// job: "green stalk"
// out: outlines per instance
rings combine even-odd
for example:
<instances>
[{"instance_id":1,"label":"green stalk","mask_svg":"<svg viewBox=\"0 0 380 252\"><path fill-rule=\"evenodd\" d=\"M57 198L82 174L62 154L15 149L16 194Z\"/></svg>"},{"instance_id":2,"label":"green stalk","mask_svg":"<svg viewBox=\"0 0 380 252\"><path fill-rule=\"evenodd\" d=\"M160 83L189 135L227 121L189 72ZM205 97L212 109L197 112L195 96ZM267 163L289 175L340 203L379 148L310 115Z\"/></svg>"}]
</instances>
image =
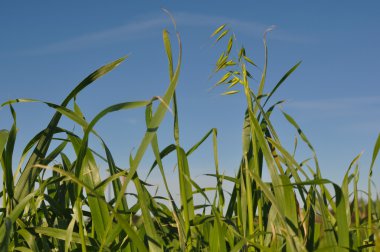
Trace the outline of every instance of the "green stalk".
<instances>
[{"instance_id":1,"label":"green stalk","mask_svg":"<svg viewBox=\"0 0 380 252\"><path fill-rule=\"evenodd\" d=\"M373 170L374 164L380 149L380 134L379 134L376 142L374 147L370 169L368 177L368 211L367 215L368 219L368 227L367 232L368 230L368 236L370 236L371 235L373 231L372 220L372 198L371 187ZM372 249L373 248L370 248L370 252Z\"/></svg>"},{"instance_id":2,"label":"green stalk","mask_svg":"<svg viewBox=\"0 0 380 252\"><path fill-rule=\"evenodd\" d=\"M246 188L247 207L248 215L248 237L254 234L254 216L253 201L252 186L252 182L249 170L248 161L247 156L245 156L245 170L244 168L245 173L245 177L246 181L245 180Z\"/></svg>"},{"instance_id":3,"label":"green stalk","mask_svg":"<svg viewBox=\"0 0 380 252\"><path fill-rule=\"evenodd\" d=\"M83 252L86 252L87 250L86 246L85 237L83 226L83 217L82 212L81 201L80 197L78 197L75 204L77 212L78 221L78 225L79 233L81 241L81 247Z\"/></svg>"},{"instance_id":4,"label":"green stalk","mask_svg":"<svg viewBox=\"0 0 380 252\"><path fill-rule=\"evenodd\" d=\"M149 195L147 194L145 189L143 188L137 175L136 176L133 180L133 181L135 185L139 202L144 224L148 238L148 243L150 252L151 251L162 251L163 247L155 228L152 217L151 216L149 211L148 204L150 200Z\"/></svg>"},{"instance_id":5,"label":"green stalk","mask_svg":"<svg viewBox=\"0 0 380 252\"><path fill-rule=\"evenodd\" d=\"M254 210L253 205L252 182L249 170L249 165L248 161L247 154L244 155L245 163L245 172L247 200L248 220L248 236L250 236L254 234ZM247 102L248 111L249 111L253 112L253 108L251 96L250 97L251 92L247 78L246 66L244 63L241 65L242 79L242 83L244 87L245 94ZM252 125L250 125L251 129L251 138L253 149L253 155L256 156L257 152L255 133L252 129Z\"/></svg>"},{"instance_id":6,"label":"green stalk","mask_svg":"<svg viewBox=\"0 0 380 252\"><path fill-rule=\"evenodd\" d=\"M135 157L131 163L130 170L123 183L120 191L125 192L126 189L129 182L135 174L143 156L147 148L151 142L155 135L166 113L167 109L167 104L169 104L173 96L178 80L181 63L182 52L181 47L181 42L177 34L179 45L179 54L177 67L172 80L171 79L170 84L165 94L162 99L163 102L160 103L150 122L147 130L136 153ZM120 193L117 197L114 208L114 213L118 209L124 195L123 193ZM168 39L165 35L168 32L164 31L164 43L166 44Z\"/></svg>"},{"instance_id":7,"label":"green stalk","mask_svg":"<svg viewBox=\"0 0 380 252\"><path fill-rule=\"evenodd\" d=\"M213 135L213 144L214 162L216 175L217 181L217 191L216 195L218 195L218 208L220 213L223 213L224 203L224 196L222 184L223 183L223 179L220 174L219 169L218 155L217 140L217 131L216 129L212 129Z\"/></svg>"},{"instance_id":8,"label":"green stalk","mask_svg":"<svg viewBox=\"0 0 380 252\"><path fill-rule=\"evenodd\" d=\"M264 238L263 231L264 233L263 218L263 198L261 192L258 187L258 192L257 190L258 196L258 216L259 228L259 232L261 232L259 239L260 243L258 243L262 246L264 246Z\"/></svg>"},{"instance_id":9,"label":"green stalk","mask_svg":"<svg viewBox=\"0 0 380 252\"><path fill-rule=\"evenodd\" d=\"M359 245L361 240L361 233L359 228L360 224L359 213L359 207L358 200L359 202L358 191L358 187L357 187L359 179L358 167L357 165L354 174L354 203L355 221L355 227L356 233L357 245Z\"/></svg>"}]
</instances>

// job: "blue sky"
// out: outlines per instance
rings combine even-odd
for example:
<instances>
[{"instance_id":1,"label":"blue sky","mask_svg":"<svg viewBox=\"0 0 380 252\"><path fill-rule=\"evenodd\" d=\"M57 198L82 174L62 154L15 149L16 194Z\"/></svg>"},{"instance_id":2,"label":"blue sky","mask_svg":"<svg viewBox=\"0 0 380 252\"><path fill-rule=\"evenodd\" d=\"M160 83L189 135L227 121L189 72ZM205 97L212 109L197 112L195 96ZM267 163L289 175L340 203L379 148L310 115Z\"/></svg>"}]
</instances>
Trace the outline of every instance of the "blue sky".
<instances>
[{"instance_id":1,"label":"blue sky","mask_svg":"<svg viewBox=\"0 0 380 252\"><path fill-rule=\"evenodd\" d=\"M373 146L380 131L380 54L379 3L375 1L317 1L176 1L117 1L109 2L91 1L31 2L1 1L0 6L0 29L1 33L0 52L0 102L15 98L28 97L59 103L77 83L98 67L122 56L130 55L127 61L79 95L78 102L87 118L91 118L102 109L111 104L126 101L144 100L163 94L168 83L167 65L161 37L162 29L167 28L174 34L170 20L161 8L169 9L176 20L183 44L183 65L178 89L181 135L181 142L185 148L189 148L201 138L210 128L217 127L219 132L219 152L221 168L228 174L234 174L238 168L241 152L241 130L245 101L242 95L220 96L224 89L209 90L218 78L209 78L221 49L213 44L209 37L213 30L223 23L228 23L236 35L238 44L244 44L248 53L259 66L263 63L262 35L265 30L275 24L276 29L268 35L269 55L268 88L273 87L286 71L302 59L302 64L278 92L273 101L287 99L283 109L294 117L315 147L321 164L322 174L340 184L348 165L357 154L364 151L361 163L361 177L366 179ZM96 128L108 143L120 167L127 167L128 156L137 147L144 132L144 110L109 114ZM19 152L24 144L46 125L53 111L40 104L19 104L15 106L18 116L19 138L16 146ZM199 175L212 170L212 146L210 140L189 160L194 174ZM295 131L285 121L280 113L274 113L274 121L283 143L290 148L294 142ZM161 149L174 141L171 132L172 118L169 113L159 133ZM1 109L0 114L0 128L10 128L11 118L7 109ZM375 168L375 182L380 180L379 164ZM305 151L299 151L300 160L312 155ZM65 121L67 128L74 128L75 124Z\"/></svg>"}]
</instances>

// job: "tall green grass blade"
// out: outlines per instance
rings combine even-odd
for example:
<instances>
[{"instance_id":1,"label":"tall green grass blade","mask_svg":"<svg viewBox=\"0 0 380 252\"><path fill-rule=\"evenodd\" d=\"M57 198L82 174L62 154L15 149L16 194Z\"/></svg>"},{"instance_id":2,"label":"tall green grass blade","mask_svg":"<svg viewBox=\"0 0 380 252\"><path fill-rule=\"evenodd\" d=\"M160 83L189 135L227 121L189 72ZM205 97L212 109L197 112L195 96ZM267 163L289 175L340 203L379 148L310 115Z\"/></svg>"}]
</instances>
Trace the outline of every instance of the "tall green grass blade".
<instances>
[{"instance_id":1,"label":"tall green grass blade","mask_svg":"<svg viewBox=\"0 0 380 252\"><path fill-rule=\"evenodd\" d=\"M168 62L169 84L163 96L156 96L148 101L126 102L113 105L101 111L91 120L87 121L76 100L76 95L95 80L110 71L125 59L120 59L97 70L78 85L66 98L61 105L32 99L17 99L2 103L2 107L9 106L13 122L9 131L0 129L0 163L3 170L3 189L0 194L4 206L0 210L0 251L118 251L336 251L377 250L379 235L377 230L380 211L379 195L374 196L371 191L376 185L372 182L373 171L380 147L380 134L375 144L368 177L368 192L358 191L360 154L354 158L344 176L341 187L322 177L316 153L309 140L294 119L286 113L282 112L290 126L295 128L298 134L295 139L294 150L288 151L281 142L272 121L273 110L284 101L275 102L269 109L263 109L273 95L299 66L300 62L293 66L268 93L264 93L268 68L268 50L265 32L264 39L264 67L257 87L252 88L250 82L256 74L246 66L257 65L248 57L244 46L233 56L233 47L236 39L223 24L211 34L217 42L228 35L224 49L216 63L215 73L224 70L217 85L225 84L227 94L244 91L246 102L242 133L242 157L234 177L221 173L218 152L218 131L212 128L202 138L186 151L180 144L179 114L176 91L181 67L182 50L181 41L177 33L179 49L178 57L174 57L169 34L165 29L162 35ZM117 166L114 157L105 142L95 130L98 122L111 112L145 107L146 130L135 155L129 154L129 168L123 170ZM47 128L37 134L24 146L17 168L13 169L17 128L13 103L40 102L54 109L55 113ZM214 170L213 174L206 174L214 183L201 187L192 177L188 158L212 135L212 145ZM173 129L174 143L159 150L158 130L168 110L173 113L174 121ZM166 174L163 159L173 152L176 156L179 188L177 203L174 199L171 183ZM145 180L140 180L138 175L141 162L149 146L153 149L154 159ZM296 158L298 136L312 153L312 158L299 162ZM158 167L166 195L161 197L159 187L152 187L148 179L154 169ZM83 136L58 126L62 115L82 128ZM91 145L93 135L104 152L100 152ZM109 176L101 179L102 167L108 168ZM269 181L264 183L263 168L269 172ZM226 189L231 185L232 189L225 198ZM176 29L175 21L169 12L165 10L171 18ZM157 100L158 106L153 110L153 103ZM73 108L67 108L72 99ZM24 160L30 155L29 159L24 167ZM360 193L369 199L367 203ZM224 206L229 197L228 206Z\"/></svg>"},{"instance_id":2,"label":"tall green grass blade","mask_svg":"<svg viewBox=\"0 0 380 252\"><path fill-rule=\"evenodd\" d=\"M48 227L35 227L34 230L37 234L43 235L61 240L65 241L67 236L67 230L60 229ZM74 242L80 244L83 242L78 233L73 232L71 238L72 242ZM83 244L89 246L91 245L91 241L89 238L85 238L84 240L85 244Z\"/></svg>"},{"instance_id":3,"label":"tall green grass blade","mask_svg":"<svg viewBox=\"0 0 380 252\"><path fill-rule=\"evenodd\" d=\"M7 140L9 136L9 131L5 130L0 130L0 153L3 153L3 151L5 148L7 141ZM0 155L0 159L1 161L1 157Z\"/></svg>"},{"instance_id":4,"label":"tall green grass blade","mask_svg":"<svg viewBox=\"0 0 380 252\"><path fill-rule=\"evenodd\" d=\"M183 213L185 225L185 231L187 236L188 243L191 236L190 229L190 223L194 217L194 207L192 191L192 187L191 183L188 178L191 178L187 158L185 152L181 147L177 146L178 164L179 182L180 187L181 205L183 209ZM192 243L190 239L190 243L188 246Z\"/></svg>"},{"instance_id":5,"label":"tall green grass blade","mask_svg":"<svg viewBox=\"0 0 380 252\"><path fill-rule=\"evenodd\" d=\"M52 138L54 129L56 128L61 117L61 113L56 112L39 140L37 145L29 159L21 176L16 185L14 198L15 197L16 201L19 201L27 195L33 189L35 181L38 175L38 169L31 169L35 164L39 163L41 159L43 159L50 145ZM106 74L117 66L127 58L124 57L102 67L95 71L87 77L73 89L70 93L64 100L61 105L62 107L66 107L71 100L81 91L96 80Z\"/></svg>"},{"instance_id":6,"label":"tall green grass blade","mask_svg":"<svg viewBox=\"0 0 380 252\"><path fill-rule=\"evenodd\" d=\"M99 200L104 202L106 204L104 197L100 195L88 185L82 181L74 174L55 167L52 167L40 165L36 165L35 168L38 168L52 170L70 179L74 183L84 188L95 197ZM117 213L114 209L109 206L107 207L113 212L113 216L118 220L118 223L126 232L132 241L140 251L147 251L146 247L142 241L127 221L125 221L121 215ZM74 208L74 213L77 217L77 222L79 219L79 223L83 223L83 219L81 215L82 213L81 208L80 197L77 201L78 206ZM79 228L79 237L83 241L87 238L84 236L83 229ZM86 242L82 242L82 250L86 250ZM81 210L75 213L75 209ZM78 227L82 227L81 225Z\"/></svg>"},{"instance_id":7,"label":"tall green grass blade","mask_svg":"<svg viewBox=\"0 0 380 252\"><path fill-rule=\"evenodd\" d=\"M291 250L296 251L306 251L306 249L298 239L295 234L286 224L286 218L281 207L277 204L281 202L282 201L277 200L276 196L272 193L270 188L262 181L260 177L255 174L250 175L260 187L264 194L271 203L272 204L272 208L275 209L276 214L278 218L279 223L282 227L288 233L285 233L287 241L287 246L289 246Z\"/></svg>"},{"instance_id":8,"label":"tall green grass blade","mask_svg":"<svg viewBox=\"0 0 380 252\"><path fill-rule=\"evenodd\" d=\"M68 252L70 249L70 244L73 239L73 231L75 223L75 219L73 217L69 224L67 230L65 240L65 252Z\"/></svg>"},{"instance_id":9,"label":"tall green grass blade","mask_svg":"<svg viewBox=\"0 0 380 252\"><path fill-rule=\"evenodd\" d=\"M349 198L350 198L349 191L349 186L348 188L351 179L354 179L354 176L350 176L349 173L353 166L357 163L360 158L362 154L361 152L360 154L355 157L350 164L348 170L347 170L342 183L342 191L343 197L345 200L345 205L347 220L348 226L351 226L351 214Z\"/></svg>"},{"instance_id":10,"label":"tall green grass blade","mask_svg":"<svg viewBox=\"0 0 380 252\"><path fill-rule=\"evenodd\" d=\"M81 147L83 143L78 139L71 136L68 136L76 152L78 159L84 160L80 163L77 161L75 169L75 175L79 178L91 188L93 188L101 182L98 167L92 154L88 149L85 153L81 153ZM110 221L109 211L106 204L102 201L92 195L90 191L86 190L88 198L88 202L91 212L91 216L96 234L98 235L100 239L104 239L105 231L106 227ZM95 191L102 197L104 197L104 192L101 188ZM80 192L78 190L77 194L78 196ZM78 163L80 166L79 168Z\"/></svg>"},{"instance_id":11,"label":"tall green grass blade","mask_svg":"<svg viewBox=\"0 0 380 252\"><path fill-rule=\"evenodd\" d=\"M163 32L163 39L166 53L168 61L169 69L169 73L170 81L173 77L173 58L172 53L171 44L168 32L169 31L165 30Z\"/></svg>"},{"instance_id":12,"label":"tall green grass blade","mask_svg":"<svg viewBox=\"0 0 380 252\"><path fill-rule=\"evenodd\" d=\"M16 232L21 235L25 242L28 244L29 248L36 252L40 251L35 241L35 236L33 235L25 229L22 229Z\"/></svg>"},{"instance_id":13,"label":"tall green grass blade","mask_svg":"<svg viewBox=\"0 0 380 252\"><path fill-rule=\"evenodd\" d=\"M212 129L206 133L204 137L191 147L186 153L187 156L191 155L197 148L198 150L198 148L210 135L216 131L216 129L214 128Z\"/></svg>"},{"instance_id":14,"label":"tall green grass blade","mask_svg":"<svg viewBox=\"0 0 380 252\"><path fill-rule=\"evenodd\" d=\"M10 218L6 217L1 227L0 228L0 251L3 252L8 252L8 247L11 239L12 233L12 221Z\"/></svg>"},{"instance_id":15,"label":"tall green grass blade","mask_svg":"<svg viewBox=\"0 0 380 252\"><path fill-rule=\"evenodd\" d=\"M83 205L80 197L76 197L76 199L73 208L74 216L77 222L79 233L79 237L81 246L81 250L85 252L87 251L86 242L86 231L84 227L84 222L82 209L82 205Z\"/></svg>"},{"instance_id":16,"label":"tall green grass blade","mask_svg":"<svg viewBox=\"0 0 380 252\"><path fill-rule=\"evenodd\" d=\"M9 135L9 131L5 130L0 130L0 163L2 167L3 173L3 178L7 177L6 176L6 172L3 159L3 152L5 148ZM3 183L3 189L2 194L3 192L2 199L2 205L5 206L6 206L6 194L5 196L6 190L6 184L4 180Z\"/></svg>"},{"instance_id":17,"label":"tall green grass blade","mask_svg":"<svg viewBox=\"0 0 380 252\"><path fill-rule=\"evenodd\" d=\"M344 198L344 195L341 188L336 184L334 182L333 186L335 191L336 205L336 212L337 230L337 234L338 244L341 250L342 249L348 250L349 246L350 246L349 241L349 233L347 232L349 229L348 218L346 210L346 206L345 202L349 200L348 198Z\"/></svg>"},{"instance_id":18,"label":"tall green grass blade","mask_svg":"<svg viewBox=\"0 0 380 252\"><path fill-rule=\"evenodd\" d=\"M372 219L373 212L372 209L373 202L371 188L371 183L373 171L373 168L378 154L380 149L380 134L379 134L375 144L373 152L372 157L369 174L368 177L368 214L367 212L368 220L368 235L369 235L373 232Z\"/></svg>"},{"instance_id":19,"label":"tall green grass blade","mask_svg":"<svg viewBox=\"0 0 380 252\"><path fill-rule=\"evenodd\" d=\"M83 181L91 187L94 188L100 181L100 177L96 162L90 151L87 148L88 138L90 133L97 122L102 118L109 113L125 109L129 109L141 107L147 105L150 101L146 101L142 102L127 102L113 105L105 109L95 116L88 126L84 128L84 133L83 140L79 143L77 138L71 137L69 136L71 143L72 142L77 153L77 160L75 170L76 176L83 176ZM106 205L101 201L89 195L89 206L93 216L95 228L96 233L104 240L108 224L110 221L108 210ZM104 196L104 190L96 190L100 195ZM72 118L74 113L65 113L70 114ZM85 127L88 123L82 123Z\"/></svg>"},{"instance_id":20,"label":"tall green grass blade","mask_svg":"<svg viewBox=\"0 0 380 252\"><path fill-rule=\"evenodd\" d=\"M225 231L221 223L221 221L218 214L216 214L216 217L214 223L214 230L212 230L212 232L214 235L214 243L211 243L210 246L210 250L212 251L216 251L227 252L227 249L225 241Z\"/></svg>"},{"instance_id":21,"label":"tall green grass blade","mask_svg":"<svg viewBox=\"0 0 380 252\"><path fill-rule=\"evenodd\" d=\"M287 120L290 123L296 128L297 132L300 136L301 138L308 146L313 152L314 155L315 153L314 147L311 144L311 143L303 132L300 127L292 117L288 114L284 112L282 112L284 116Z\"/></svg>"},{"instance_id":22,"label":"tall green grass blade","mask_svg":"<svg viewBox=\"0 0 380 252\"><path fill-rule=\"evenodd\" d=\"M2 153L2 164L4 173L4 177L3 179L6 185L7 195L12 202L14 193L13 172L13 156L15 143L16 139L17 129L16 118L16 114L12 106L10 104L10 108L13 119L13 123L10 131L8 137L6 145L4 152L1 152L0 151L0 155Z\"/></svg>"},{"instance_id":23,"label":"tall green grass blade","mask_svg":"<svg viewBox=\"0 0 380 252\"><path fill-rule=\"evenodd\" d=\"M267 69L268 63L268 49L267 44L266 37L265 35L263 39L264 49L264 65L260 82L259 87L257 92L257 96L260 97L262 95L264 88L266 80ZM256 115L258 107L256 106L253 112ZM260 104L260 99L259 100L258 98L257 103ZM265 106L265 103L264 104Z\"/></svg>"},{"instance_id":24,"label":"tall green grass blade","mask_svg":"<svg viewBox=\"0 0 380 252\"><path fill-rule=\"evenodd\" d=\"M22 166L26 157L27 157L29 152L33 147L33 146L37 144L40 138L43 136L44 132L45 131L40 131L42 132L37 133L25 146L22 152L22 154L16 170L14 174L14 180L15 182L17 178L18 180L18 175L21 171ZM63 132L65 132L66 131L58 127L57 126L53 132L53 134L57 134Z\"/></svg>"},{"instance_id":25,"label":"tall green grass blade","mask_svg":"<svg viewBox=\"0 0 380 252\"><path fill-rule=\"evenodd\" d=\"M360 223L360 218L359 213L360 215L359 208L359 203L358 188L359 174L358 169L358 165L357 165L354 172L354 199L353 197L354 205L355 221L356 239L357 239L356 244L357 244L362 240L361 237L361 233L359 229Z\"/></svg>"},{"instance_id":26,"label":"tall green grass blade","mask_svg":"<svg viewBox=\"0 0 380 252\"><path fill-rule=\"evenodd\" d=\"M290 69L280 80L271 91L265 101L263 105L264 108L265 106L269 100L276 91L284 82L299 66L302 62L303 61L300 61Z\"/></svg>"},{"instance_id":27,"label":"tall green grass blade","mask_svg":"<svg viewBox=\"0 0 380 252\"><path fill-rule=\"evenodd\" d=\"M147 130L144 136L133 160L129 173L126 178L122 186L121 191L125 191L128 184L131 179L134 175L143 156L148 146L152 140L157 130L165 115L167 110L167 106L162 103L160 103L150 122ZM181 50L181 42L178 36L179 46L179 54L177 67L174 73L173 77L167 90L162 100L167 104L169 104L174 92L177 85L181 63L182 54ZM116 210L122 199L123 195L119 194L116 201L115 206Z\"/></svg>"},{"instance_id":28,"label":"tall green grass blade","mask_svg":"<svg viewBox=\"0 0 380 252\"><path fill-rule=\"evenodd\" d=\"M137 249L137 251L140 251L145 252L149 251L147 247L146 247L144 243L141 239L136 232L126 220L124 220L122 216L116 213L115 212L115 216L118 221L118 223L128 235L131 242Z\"/></svg>"},{"instance_id":29,"label":"tall green grass blade","mask_svg":"<svg viewBox=\"0 0 380 252\"><path fill-rule=\"evenodd\" d=\"M220 176L219 167L218 155L217 140L217 131L216 129L212 129L213 135L213 142L214 162L217 181L217 194L214 195L218 196L218 208L221 214L223 212L225 199L223 191L223 177Z\"/></svg>"},{"instance_id":30,"label":"tall green grass blade","mask_svg":"<svg viewBox=\"0 0 380 252\"><path fill-rule=\"evenodd\" d=\"M380 149L380 134L379 134L375 144L373 152L372 157L370 168L370 174L368 175L372 176L372 173L374 165L375 162Z\"/></svg>"},{"instance_id":31,"label":"tall green grass blade","mask_svg":"<svg viewBox=\"0 0 380 252\"><path fill-rule=\"evenodd\" d=\"M148 203L152 200L150 196L144 188L143 188L137 175L136 176L133 180L136 188L139 203L142 214L143 221L147 236L150 251L161 251L162 249L162 242L159 237L159 236L156 231L153 220L148 207Z\"/></svg>"},{"instance_id":32,"label":"tall green grass blade","mask_svg":"<svg viewBox=\"0 0 380 252\"><path fill-rule=\"evenodd\" d=\"M158 159L162 160L163 159L171 153L176 150L176 145L172 144L171 144L167 146L166 146L162 151L158 153L158 155L157 157L155 153L155 159L152 165L149 170L147 177L149 177L154 168L158 165ZM151 142L156 141L158 145L158 143L156 137ZM158 149L158 146L157 147Z\"/></svg>"},{"instance_id":33,"label":"tall green grass blade","mask_svg":"<svg viewBox=\"0 0 380 252\"><path fill-rule=\"evenodd\" d=\"M19 218L23 211L25 207L33 197L35 197L39 192L40 194L39 190L37 190L29 194L25 197L13 208L11 213L8 216L12 222L13 223L15 223L17 219L18 218ZM0 229L0 233L3 233L3 224Z\"/></svg>"},{"instance_id":34,"label":"tall green grass blade","mask_svg":"<svg viewBox=\"0 0 380 252\"><path fill-rule=\"evenodd\" d=\"M298 212L295 195L294 194L292 186L290 186L291 182L288 176L284 175L280 175L280 177L284 186L283 188L284 192L285 200L286 204L284 207L284 212L287 224L292 229L295 234L298 234L299 230L298 223L297 211Z\"/></svg>"},{"instance_id":35,"label":"tall green grass blade","mask_svg":"<svg viewBox=\"0 0 380 252\"><path fill-rule=\"evenodd\" d=\"M159 151L157 135L155 135L152 140L151 145L153 152L155 156L155 160L148 174L148 176L156 165L158 165L162 178L165 188L167 194L169 198L173 211L173 216L176 222L180 243L181 249L184 250L186 246L184 221L170 191L169 186L167 182L162 162L162 158L164 157L176 149L176 145L170 145L165 148L162 152ZM149 125L152 117L152 104L148 104L146 111L146 124Z\"/></svg>"},{"instance_id":36,"label":"tall green grass blade","mask_svg":"<svg viewBox=\"0 0 380 252\"><path fill-rule=\"evenodd\" d=\"M13 235L12 234L12 226L16 221L19 217L23 211L25 207L33 197L35 197L38 192L39 191L34 191L22 199L12 210L9 214L4 220L0 227L0 245L4 244L4 247L0 246L1 250L3 251L7 251L9 242Z\"/></svg>"},{"instance_id":37,"label":"tall green grass blade","mask_svg":"<svg viewBox=\"0 0 380 252\"><path fill-rule=\"evenodd\" d=\"M111 176L108 178L112 179L113 176L120 174L120 173L117 172L118 170L116 166L115 162L109 149L106 144L102 140L103 148L105 149L109 171ZM121 187L121 183L119 179L115 179L117 180L112 180L112 184L114 192L114 195L118 195L119 193L123 193L120 191ZM125 198L122 199L122 205L120 209L124 214L128 209L128 204Z\"/></svg>"},{"instance_id":38,"label":"tall green grass blade","mask_svg":"<svg viewBox=\"0 0 380 252\"><path fill-rule=\"evenodd\" d=\"M306 250L311 251L315 249L314 243L315 241L315 236L319 237L316 235L318 228L316 224L315 212L316 198L315 187L311 185L308 195L306 203L306 213L308 213L308 216L304 216L301 220L303 222L302 225L303 226L306 238ZM302 209L299 210L302 211Z\"/></svg>"}]
</instances>

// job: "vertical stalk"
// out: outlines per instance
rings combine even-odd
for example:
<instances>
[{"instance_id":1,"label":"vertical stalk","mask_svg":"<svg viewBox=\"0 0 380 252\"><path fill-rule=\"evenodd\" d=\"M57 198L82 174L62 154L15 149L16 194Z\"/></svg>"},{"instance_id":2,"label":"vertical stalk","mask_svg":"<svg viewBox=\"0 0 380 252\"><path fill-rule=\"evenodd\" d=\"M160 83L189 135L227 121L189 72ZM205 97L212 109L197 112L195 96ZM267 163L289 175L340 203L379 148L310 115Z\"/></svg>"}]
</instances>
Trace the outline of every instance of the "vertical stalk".
<instances>
[{"instance_id":1,"label":"vertical stalk","mask_svg":"<svg viewBox=\"0 0 380 252\"><path fill-rule=\"evenodd\" d=\"M367 210L368 210L367 215L367 232L368 232L367 236L369 237L371 235L372 231L372 201L371 184L371 176L369 176L368 179L368 193ZM373 251L372 248L369 248L369 250L370 252Z\"/></svg>"},{"instance_id":2,"label":"vertical stalk","mask_svg":"<svg viewBox=\"0 0 380 252\"><path fill-rule=\"evenodd\" d=\"M254 213L253 204L252 183L251 174L249 170L249 165L247 155L244 156L245 160L246 181L247 193L247 200L248 220L248 224L249 236L253 235L255 230L254 229ZM245 94L247 102L248 111L253 112L253 105L251 95L251 91L249 87L249 83L247 77L246 65L243 63L241 66L242 81L243 83ZM252 152L255 159L258 152L256 142L255 133L252 128L252 125L250 125L251 129L251 137L253 151L252 149ZM257 168L259 168L256 166L252 166ZM249 114L250 117L251 113L247 113ZM255 249L252 250L255 251Z\"/></svg>"},{"instance_id":3,"label":"vertical stalk","mask_svg":"<svg viewBox=\"0 0 380 252\"><path fill-rule=\"evenodd\" d=\"M259 241L261 246L264 246L264 238L263 231L264 233L263 220L263 210L262 212L263 205L263 201L261 192L257 186L258 200L258 220L260 236L259 237Z\"/></svg>"},{"instance_id":4,"label":"vertical stalk","mask_svg":"<svg viewBox=\"0 0 380 252\"><path fill-rule=\"evenodd\" d=\"M252 184L252 180L250 174L247 156L245 154L245 177L246 189L247 193L246 194L247 201L248 221L248 236L251 236L253 233L254 235L254 216L253 203Z\"/></svg>"},{"instance_id":5,"label":"vertical stalk","mask_svg":"<svg viewBox=\"0 0 380 252\"><path fill-rule=\"evenodd\" d=\"M78 222L79 234L81 241L81 245L82 249L81 251L85 252L87 251L86 247L85 236L83 226L83 217L82 213L81 204L80 196L78 196L76 200L76 207L78 215Z\"/></svg>"},{"instance_id":6,"label":"vertical stalk","mask_svg":"<svg viewBox=\"0 0 380 252\"><path fill-rule=\"evenodd\" d=\"M359 202L358 194L358 190L357 186L359 178L358 169L358 167L356 167L354 175L354 199L355 225L356 232L357 244L360 244L361 238L361 236L359 228L360 223L359 214L359 207L358 200Z\"/></svg>"},{"instance_id":7,"label":"vertical stalk","mask_svg":"<svg viewBox=\"0 0 380 252\"><path fill-rule=\"evenodd\" d=\"M3 181L3 192L2 199L3 203L2 201L2 206L4 206L6 210L5 216L7 216L9 214L7 209L8 209L6 202L6 197L7 195L6 190L5 181ZM3 169L3 178L6 178L5 172Z\"/></svg>"}]
</instances>

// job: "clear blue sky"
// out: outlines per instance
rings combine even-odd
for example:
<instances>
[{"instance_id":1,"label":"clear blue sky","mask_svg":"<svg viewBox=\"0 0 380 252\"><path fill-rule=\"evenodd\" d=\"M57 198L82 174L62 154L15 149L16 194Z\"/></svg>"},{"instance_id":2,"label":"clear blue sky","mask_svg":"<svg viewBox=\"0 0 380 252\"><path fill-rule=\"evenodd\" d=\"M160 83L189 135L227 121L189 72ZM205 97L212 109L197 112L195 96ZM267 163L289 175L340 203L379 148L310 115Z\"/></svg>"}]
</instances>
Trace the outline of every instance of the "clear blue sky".
<instances>
[{"instance_id":1,"label":"clear blue sky","mask_svg":"<svg viewBox=\"0 0 380 252\"><path fill-rule=\"evenodd\" d=\"M282 108L295 118L314 145L320 160L323 175L340 183L351 160L361 151L365 150L361 163L361 178L366 177L374 143L380 130L380 28L380 3L375 1L162 1L1 1L0 6L0 102L15 98L28 97L59 103L77 83L98 67L117 58L129 54L129 59L118 68L83 92L77 99L87 118L91 118L105 106L124 101L145 100L157 95L162 95L168 83L167 65L160 32L166 27L174 34L170 21L161 8L169 9L176 20L183 43L183 64L178 91L182 144L187 149L213 127L219 129L219 145L221 169L230 175L237 171L241 153L241 128L245 101L241 94L229 97L219 96L225 89L208 90L217 79L208 79L221 49L213 46L209 36L216 27L223 23L228 23L237 36L238 42L244 44L250 56L261 66L263 59L262 33L273 24L277 27L268 37L269 54L268 88L272 87L291 66L303 59L303 63L279 91L274 99L284 99L288 101ZM126 168L129 154L138 145L144 131L144 110L132 112L122 112L106 117L96 128L108 143L119 165ZM17 104L16 108L19 126L18 153L27 141L47 124L52 111L41 104ZM194 174L198 175L212 170L211 152L212 148L210 140L189 160ZM282 141L287 146L292 146L295 132L284 120L279 112L273 115ZM171 131L172 119L169 114L160 131L160 144L161 148L172 142ZM11 118L7 109L1 109L0 114L0 128L10 128ZM379 161L375 168L375 180L380 181ZM312 154L301 151L299 157L304 158ZM67 122L66 127L73 128L74 124Z\"/></svg>"}]
</instances>

